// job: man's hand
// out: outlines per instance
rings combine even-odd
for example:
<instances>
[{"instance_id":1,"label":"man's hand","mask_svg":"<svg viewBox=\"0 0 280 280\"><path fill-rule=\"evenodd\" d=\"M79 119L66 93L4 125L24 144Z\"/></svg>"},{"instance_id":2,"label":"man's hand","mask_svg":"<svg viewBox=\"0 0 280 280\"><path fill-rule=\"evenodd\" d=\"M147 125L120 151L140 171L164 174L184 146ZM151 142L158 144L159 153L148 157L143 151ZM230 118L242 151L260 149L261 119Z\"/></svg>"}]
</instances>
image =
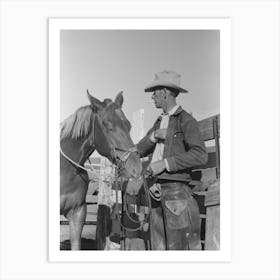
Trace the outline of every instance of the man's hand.
<instances>
[{"instance_id":1,"label":"man's hand","mask_svg":"<svg viewBox=\"0 0 280 280\"><path fill-rule=\"evenodd\" d=\"M160 161L153 162L148 166L148 170L151 170L152 171L152 175L156 175L162 173L166 168L164 160L160 160Z\"/></svg>"},{"instance_id":2,"label":"man's hand","mask_svg":"<svg viewBox=\"0 0 280 280\"><path fill-rule=\"evenodd\" d=\"M161 140L165 140L166 136L167 130L166 128L161 128L163 129L159 129L154 132L154 135L155 139Z\"/></svg>"}]
</instances>

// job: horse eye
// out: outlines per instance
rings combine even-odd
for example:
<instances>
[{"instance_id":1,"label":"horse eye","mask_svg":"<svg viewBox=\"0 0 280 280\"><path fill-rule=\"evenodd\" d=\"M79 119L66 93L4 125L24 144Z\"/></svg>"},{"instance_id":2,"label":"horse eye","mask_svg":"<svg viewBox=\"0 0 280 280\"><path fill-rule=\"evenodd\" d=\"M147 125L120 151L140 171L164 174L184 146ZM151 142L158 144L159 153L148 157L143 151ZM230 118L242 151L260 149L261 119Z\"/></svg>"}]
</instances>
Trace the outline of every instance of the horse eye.
<instances>
[{"instance_id":1,"label":"horse eye","mask_svg":"<svg viewBox=\"0 0 280 280\"><path fill-rule=\"evenodd\" d=\"M112 131L113 129L113 124L110 122L104 122L105 127L109 130Z\"/></svg>"}]
</instances>

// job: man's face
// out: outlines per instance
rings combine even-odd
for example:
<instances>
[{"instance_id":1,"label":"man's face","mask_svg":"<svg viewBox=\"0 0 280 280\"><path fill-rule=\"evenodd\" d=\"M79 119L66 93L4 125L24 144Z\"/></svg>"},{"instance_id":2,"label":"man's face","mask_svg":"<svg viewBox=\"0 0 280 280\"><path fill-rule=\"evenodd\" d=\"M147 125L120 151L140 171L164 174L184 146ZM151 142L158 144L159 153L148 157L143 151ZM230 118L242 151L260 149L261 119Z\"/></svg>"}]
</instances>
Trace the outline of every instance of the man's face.
<instances>
[{"instance_id":1,"label":"man's face","mask_svg":"<svg viewBox=\"0 0 280 280\"><path fill-rule=\"evenodd\" d=\"M163 89L157 89L159 90L155 90L152 96L153 101L154 99L155 107L158 108L164 108L166 103L166 91Z\"/></svg>"}]
</instances>

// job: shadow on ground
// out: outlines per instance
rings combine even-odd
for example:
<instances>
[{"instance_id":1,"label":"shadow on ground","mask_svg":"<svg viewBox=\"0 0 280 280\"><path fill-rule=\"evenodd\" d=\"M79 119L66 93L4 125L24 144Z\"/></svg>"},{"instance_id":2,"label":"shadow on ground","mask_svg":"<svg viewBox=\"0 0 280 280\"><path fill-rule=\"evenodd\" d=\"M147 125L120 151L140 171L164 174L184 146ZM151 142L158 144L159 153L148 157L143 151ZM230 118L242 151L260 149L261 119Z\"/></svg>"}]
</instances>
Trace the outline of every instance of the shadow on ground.
<instances>
[{"instance_id":1,"label":"shadow on ground","mask_svg":"<svg viewBox=\"0 0 280 280\"><path fill-rule=\"evenodd\" d=\"M82 250L97 250L96 243L96 241L92 239L90 239L82 238ZM65 240L61 242L60 243L60 250L70 250L70 240Z\"/></svg>"}]
</instances>

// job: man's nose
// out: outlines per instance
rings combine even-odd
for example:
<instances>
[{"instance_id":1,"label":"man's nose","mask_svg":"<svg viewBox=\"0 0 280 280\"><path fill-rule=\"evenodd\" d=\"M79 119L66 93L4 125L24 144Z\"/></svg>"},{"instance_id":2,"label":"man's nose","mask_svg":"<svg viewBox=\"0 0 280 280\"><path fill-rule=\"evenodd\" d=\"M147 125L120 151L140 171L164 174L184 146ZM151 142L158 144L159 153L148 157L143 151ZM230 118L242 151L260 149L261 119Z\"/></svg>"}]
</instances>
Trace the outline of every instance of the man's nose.
<instances>
[{"instance_id":1,"label":"man's nose","mask_svg":"<svg viewBox=\"0 0 280 280\"><path fill-rule=\"evenodd\" d=\"M155 99L155 93L153 93L151 98L154 99Z\"/></svg>"}]
</instances>

